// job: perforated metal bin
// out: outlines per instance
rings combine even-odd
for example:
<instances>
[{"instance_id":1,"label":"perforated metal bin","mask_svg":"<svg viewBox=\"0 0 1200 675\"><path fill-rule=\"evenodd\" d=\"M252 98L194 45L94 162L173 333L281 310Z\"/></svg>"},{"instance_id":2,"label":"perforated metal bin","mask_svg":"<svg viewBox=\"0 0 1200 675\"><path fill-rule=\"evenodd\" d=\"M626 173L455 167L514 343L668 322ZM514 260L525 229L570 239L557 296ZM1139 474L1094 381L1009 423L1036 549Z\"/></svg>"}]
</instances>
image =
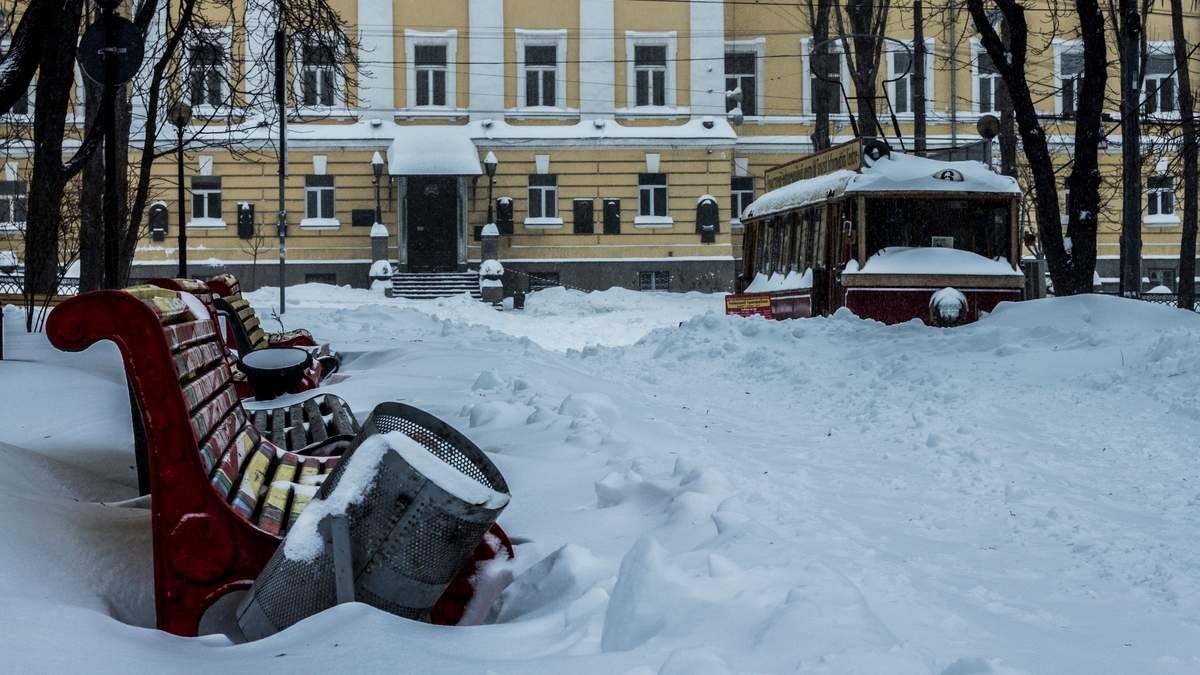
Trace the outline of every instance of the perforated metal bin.
<instances>
[{"instance_id":1,"label":"perforated metal bin","mask_svg":"<svg viewBox=\"0 0 1200 675\"><path fill-rule=\"evenodd\" d=\"M343 528L327 518L320 525L326 548L311 562L287 559L281 544L237 610L237 622L248 640L267 636L347 599L349 579L352 575L352 599L403 617L428 621L430 611L503 509L469 504L439 487L411 466L394 451L388 451L381 462L378 476L359 504L348 507ZM353 447L372 434L401 431L455 469L495 491L508 494L508 486L499 471L476 445L450 426L424 411L399 403L383 403L374 409ZM352 462L353 448L323 483L316 496L323 499L335 489L346 467Z\"/></svg>"}]
</instances>

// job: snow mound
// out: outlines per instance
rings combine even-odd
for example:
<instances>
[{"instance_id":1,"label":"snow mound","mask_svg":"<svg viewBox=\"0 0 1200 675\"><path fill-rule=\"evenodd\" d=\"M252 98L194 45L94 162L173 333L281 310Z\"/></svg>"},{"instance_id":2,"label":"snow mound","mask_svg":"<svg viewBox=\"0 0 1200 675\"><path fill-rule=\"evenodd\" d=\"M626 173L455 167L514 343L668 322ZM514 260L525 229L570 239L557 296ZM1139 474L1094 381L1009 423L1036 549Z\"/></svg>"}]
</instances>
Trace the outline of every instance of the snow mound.
<instances>
[{"instance_id":1,"label":"snow mound","mask_svg":"<svg viewBox=\"0 0 1200 675\"><path fill-rule=\"evenodd\" d=\"M884 247L868 258L866 263L852 272L849 266L845 273L862 274L929 274L933 272L949 275L1000 276L1020 277L1022 273L1014 269L1006 260L990 259L973 252L951 248L933 247Z\"/></svg>"}]
</instances>

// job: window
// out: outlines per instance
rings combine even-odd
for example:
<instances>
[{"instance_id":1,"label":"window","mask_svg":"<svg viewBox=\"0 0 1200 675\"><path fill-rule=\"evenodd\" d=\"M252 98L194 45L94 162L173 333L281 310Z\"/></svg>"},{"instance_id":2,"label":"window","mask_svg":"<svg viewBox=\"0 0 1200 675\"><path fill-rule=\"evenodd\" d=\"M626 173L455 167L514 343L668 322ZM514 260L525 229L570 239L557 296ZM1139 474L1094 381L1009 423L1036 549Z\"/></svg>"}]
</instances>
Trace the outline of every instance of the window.
<instances>
[{"instance_id":1,"label":"window","mask_svg":"<svg viewBox=\"0 0 1200 675\"><path fill-rule=\"evenodd\" d=\"M1063 210L1060 216L1061 223L1065 226L1069 220L1070 210L1072 205L1069 179L1064 178L1063 183Z\"/></svg>"},{"instance_id":2,"label":"window","mask_svg":"<svg viewBox=\"0 0 1200 675\"><path fill-rule=\"evenodd\" d=\"M221 178L212 176L195 176L191 178L192 208L192 220L188 225L195 226L216 225L222 218L222 203ZM220 222L221 227L225 224Z\"/></svg>"},{"instance_id":3,"label":"window","mask_svg":"<svg viewBox=\"0 0 1200 675\"><path fill-rule=\"evenodd\" d=\"M745 209L754 199L753 177L747 176L736 176L731 178L731 196L732 212L731 217L733 221L740 221L740 215Z\"/></svg>"},{"instance_id":4,"label":"window","mask_svg":"<svg viewBox=\"0 0 1200 675\"><path fill-rule=\"evenodd\" d=\"M1002 97L1005 96L1003 81L990 56L986 51L979 51L976 55L976 82L978 94L977 100L979 113L998 112L1002 104Z\"/></svg>"},{"instance_id":5,"label":"window","mask_svg":"<svg viewBox=\"0 0 1200 675\"><path fill-rule=\"evenodd\" d=\"M670 283L670 272L666 271L643 271L638 273L639 279L639 290L644 291L668 291Z\"/></svg>"},{"instance_id":6,"label":"window","mask_svg":"<svg viewBox=\"0 0 1200 675\"><path fill-rule=\"evenodd\" d=\"M1144 109L1145 115L1152 115L1158 113L1173 113L1177 111L1174 74L1175 69L1174 56L1170 54L1149 54L1146 61L1145 74Z\"/></svg>"},{"instance_id":7,"label":"window","mask_svg":"<svg viewBox=\"0 0 1200 675\"><path fill-rule=\"evenodd\" d=\"M845 114L842 88L848 79L847 63L839 45L834 43L826 43L823 47L825 54L810 53L813 41L809 38L802 40L803 66L805 71L804 88L805 110L806 114L813 114L815 110L814 101L820 96L826 103L829 114Z\"/></svg>"},{"instance_id":8,"label":"window","mask_svg":"<svg viewBox=\"0 0 1200 675\"><path fill-rule=\"evenodd\" d=\"M188 49L190 102L193 107L205 106L220 107L225 101L225 50L222 42L217 37L204 37Z\"/></svg>"},{"instance_id":9,"label":"window","mask_svg":"<svg viewBox=\"0 0 1200 675\"><path fill-rule=\"evenodd\" d=\"M26 219L27 207L27 185L21 181L0 181L0 229L11 229L23 226Z\"/></svg>"},{"instance_id":10,"label":"window","mask_svg":"<svg viewBox=\"0 0 1200 675\"><path fill-rule=\"evenodd\" d=\"M551 107L557 105L556 81L558 72L557 63L557 48L553 45L526 45L524 54L525 74L525 106L544 106Z\"/></svg>"},{"instance_id":11,"label":"window","mask_svg":"<svg viewBox=\"0 0 1200 675\"><path fill-rule=\"evenodd\" d=\"M727 93L740 89L741 97L740 106L744 116L754 116L758 114L757 99L756 70L757 56L755 52L738 51L740 52L725 52L725 85ZM727 111L732 111L736 104L732 97L727 99Z\"/></svg>"},{"instance_id":12,"label":"window","mask_svg":"<svg viewBox=\"0 0 1200 675\"><path fill-rule=\"evenodd\" d=\"M558 219L557 204L557 179L555 175L534 174L529 176L529 186L528 190L529 200L528 214L530 219Z\"/></svg>"},{"instance_id":13,"label":"window","mask_svg":"<svg viewBox=\"0 0 1200 675\"><path fill-rule=\"evenodd\" d=\"M447 47L443 45L423 45L419 44L414 46L414 59L416 79L416 106L445 106L447 99Z\"/></svg>"},{"instance_id":14,"label":"window","mask_svg":"<svg viewBox=\"0 0 1200 675\"><path fill-rule=\"evenodd\" d=\"M1059 69L1058 78L1060 82L1060 89L1058 101L1060 111L1064 117L1070 118L1074 117L1078 101L1078 90L1083 70L1083 52L1076 49L1064 51L1059 54Z\"/></svg>"},{"instance_id":15,"label":"window","mask_svg":"<svg viewBox=\"0 0 1200 675\"><path fill-rule=\"evenodd\" d=\"M302 103L306 106L317 106L330 107L334 105L335 80L336 73L333 48L327 45L311 44L302 46Z\"/></svg>"},{"instance_id":16,"label":"window","mask_svg":"<svg viewBox=\"0 0 1200 675\"><path fill-rule=\"evenodd\" d=\"M1149 176L1147 182L1147 216L1174 216L1174 201L1175 193L1174 176L1165 174Z\"/></svg>"},{"instance_id":17,"label":"window","mask_svg":"<svg viewBox=\"0 0 1200 675\"><path fill-rule=\"evenodd\" d=\"M305 177L305 220L324 221L311 223L311 225L330 224L336 225L335 216L335 192L333 176L323 175L310 175Z\"/></svg>"},{"instance_id":18,"label":"window","mask_svg":"<svg viewBox=\"0 0 1200 675\"><path fill-rule=\"evenodd\" d=\"M337 285L337 273L305 273L305 283L318 283L332 285Z\"/></svg>"},{"instance_id":19,"label":"window","mask_svg":"<svg viewBox=\"0 0 1200 675\"><path fill-rule=\"evenodd\" d=\"M667 49L665 45L635 45L634 50L634 63L636 95L636 106L666 106L666 53Z\"/></svg>"},{"instance_id":20,"label":"window","mask_svg":"<svg viewBox=\"0 0 1200 675\"><path fill-rule=\"evenodd\" d=\"M639 175L639 216L667 217L667 183L665 174L659 173L646 173Z\"/></svg>"}]
</instances>

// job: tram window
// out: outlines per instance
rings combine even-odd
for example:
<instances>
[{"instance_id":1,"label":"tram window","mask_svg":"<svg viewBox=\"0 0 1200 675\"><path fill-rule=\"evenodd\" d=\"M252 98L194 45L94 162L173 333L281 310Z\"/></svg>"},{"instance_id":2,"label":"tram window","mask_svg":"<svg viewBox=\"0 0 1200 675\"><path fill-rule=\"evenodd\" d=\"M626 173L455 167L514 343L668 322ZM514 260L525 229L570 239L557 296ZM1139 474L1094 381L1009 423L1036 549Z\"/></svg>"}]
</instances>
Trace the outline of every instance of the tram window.
<instances>
[{"instance_id":1,"label":"tram window","mask_svg":"<svg viewBox=\"0 0 1200 675\"><path fill-rule=\"evenodd\" d=\"M867 249L871 255L883 248L895 246L921 247L950 245L954 248L973 252L991 258L1009 256L1011 240L1010 204L1005 200L978 199L932 200L898 199L871 199L866 202Z\"/></svg>"}]
</instances>

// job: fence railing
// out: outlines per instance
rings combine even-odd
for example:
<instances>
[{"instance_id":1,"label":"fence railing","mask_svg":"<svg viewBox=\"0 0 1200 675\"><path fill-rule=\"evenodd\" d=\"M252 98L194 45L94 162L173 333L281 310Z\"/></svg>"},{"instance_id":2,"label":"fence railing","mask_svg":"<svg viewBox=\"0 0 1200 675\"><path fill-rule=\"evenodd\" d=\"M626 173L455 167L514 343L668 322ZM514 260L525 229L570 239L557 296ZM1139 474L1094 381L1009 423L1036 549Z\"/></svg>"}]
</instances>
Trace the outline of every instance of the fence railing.
<instances>
[{"instance_id":1,"label":"fence railing","mask_svg":"<svg viewBox=\"0 0 1200 675\"><path fill-rule=\"evenodd\" d=\"M20 295L24 293L24 271L19 269L10 273L0 272L0 295ZM80 282L78 277L65 277L59 280L56 295L74 295L78 293Z\"/></svg>"}]
</instances>

